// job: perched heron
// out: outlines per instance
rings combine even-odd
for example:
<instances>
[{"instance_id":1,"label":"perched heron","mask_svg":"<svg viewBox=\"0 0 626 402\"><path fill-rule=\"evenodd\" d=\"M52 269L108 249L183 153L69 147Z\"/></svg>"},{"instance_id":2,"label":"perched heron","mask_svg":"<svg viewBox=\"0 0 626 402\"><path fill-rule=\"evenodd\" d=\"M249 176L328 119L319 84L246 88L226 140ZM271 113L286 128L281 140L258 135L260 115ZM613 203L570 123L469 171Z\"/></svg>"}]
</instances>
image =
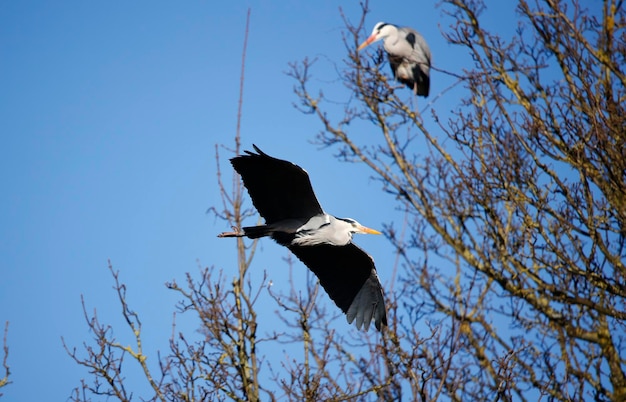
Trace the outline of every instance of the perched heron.
<instances>
[{"instance_id":1,"label":"perched heron","mask_svg":"<svg viewBox=\"0 0 626 402\"><path fill-rule=\"evenodd\" d=\"M217 237L247 237L253 239L268 236L289 249L315 274L330 297L346 315L348 323L355 321L357 329L368 329L372 320L379 331L387 321L382 289L372 257L351 242L354 233L381 234L376 230L368 228L349 218L338 218L324 212L315 195L306 171L293 163L269 156L254 145L255 152L248 151L244 154L231 159L231 164L241 176L254 205L265 221L265 225L246 227L230 232L221 233Z\"/></svg>"},{"instance_id":2,"label":"perched heron","mask_svg":"<svg viewBox=\"0 0 626 402\"><path fill-rule=\"evenodd\" d=\"M407 27L398 27L394 25L382 22L378 22L375 26L370 36L358 47L358 51L379 40L383 39L384 48L387 53L390 64L395 78L408 87L417 95L427 97L429 93L430 80L431 52L425 40L418 32L411 28Z\"/></svg>"}]
</instances>

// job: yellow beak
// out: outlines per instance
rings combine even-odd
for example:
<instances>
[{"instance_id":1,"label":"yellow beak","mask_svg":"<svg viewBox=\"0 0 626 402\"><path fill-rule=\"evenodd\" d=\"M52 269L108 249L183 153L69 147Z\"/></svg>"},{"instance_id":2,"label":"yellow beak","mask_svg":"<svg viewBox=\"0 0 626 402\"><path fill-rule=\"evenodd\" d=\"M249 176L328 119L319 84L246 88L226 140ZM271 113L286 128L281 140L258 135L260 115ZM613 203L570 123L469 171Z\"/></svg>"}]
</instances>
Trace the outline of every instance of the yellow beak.
<instances>
[{"instance_id":1,"label":"yellow beak","mask_svg":"<svg viewBox=\"0 0 626 402\"><path fill-rule=\"evenodd\" d=\"M376 230L361 225L359 228L359 233L368 234L375 234L379 235L382 233Z\"/></svg>"}]
</instances>

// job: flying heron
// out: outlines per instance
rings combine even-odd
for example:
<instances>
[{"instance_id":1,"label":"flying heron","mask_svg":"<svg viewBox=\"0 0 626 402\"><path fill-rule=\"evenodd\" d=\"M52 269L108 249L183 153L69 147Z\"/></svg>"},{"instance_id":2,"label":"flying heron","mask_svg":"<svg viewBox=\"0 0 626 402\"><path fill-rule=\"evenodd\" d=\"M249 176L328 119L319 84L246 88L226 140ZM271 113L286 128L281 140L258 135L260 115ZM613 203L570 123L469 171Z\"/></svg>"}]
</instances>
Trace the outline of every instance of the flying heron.
<instances>
[{"instance_id":1,"label":"flying heron","mask_svg":"<svg viewBox=\"0 0 626 402\"><path fill-rule=\"evenodd\" d=\"M430 81L431 52L425 40L418 32L411 28L407 27L398 27L392 24L380 22L375 25L371 34L357 49L359 51L371 44L379 40L383 39L384 48L387 53L388 57L394 76L399 82L404 84L412 90L417 95L427 97L429 93Z\"/></svg>"},{"instance_id":2,"label":"flying heron","mask_svg":"<svg viewBox=\"0 0 626 402\"><path fill-rule=\"evenodd\" d=\"M246 227L219 234L218 237L247 237L253 239L268 236L289 249L314 273L329 296L346 315L348 323L355 321L356 329L368 329L372 320L379 331L387 322L382 287L372 258L351 241L354 233L381 234L376 230L368 228L349 218L338 218L324 212L315 195L306 171L294 163L269 156L254 145L255 152L249 151L230 160L233 167L241 176L254 205L265 221L265 225Z\"/></svg>"}]
</instances>

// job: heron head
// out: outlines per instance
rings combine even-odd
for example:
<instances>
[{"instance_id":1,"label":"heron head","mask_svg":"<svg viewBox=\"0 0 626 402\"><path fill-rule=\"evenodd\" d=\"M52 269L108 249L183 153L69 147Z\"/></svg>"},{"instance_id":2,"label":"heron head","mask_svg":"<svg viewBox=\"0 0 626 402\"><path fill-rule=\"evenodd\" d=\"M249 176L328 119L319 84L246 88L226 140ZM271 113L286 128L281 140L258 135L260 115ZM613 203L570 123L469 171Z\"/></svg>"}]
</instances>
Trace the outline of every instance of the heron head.
<instances>
[{"instance_id":1,"label":"heron head","mask_svg":"<svg viewBox=\"0 0 626 402\"><path fill-rule=\"evenodd\" d=\"M350 226L350 232L352 233L369 234L381 234L381 232L377 231L377 230L366 227L362 225L353 219L349 218L342 218L343 221L347 222Z\"/></svg>"},{"instance_id":2,"label":"heron head","mask_svg":"<svg viewBox=\"0 0 626 402\"><path fill-rule=\"evenodd\" d=\"M371 34L357 49L359 51L371 44L386 37L390 35L392 30L395 28L393 25L383 22L378 22L374 27Z\"/></svg>"}]
</instances>

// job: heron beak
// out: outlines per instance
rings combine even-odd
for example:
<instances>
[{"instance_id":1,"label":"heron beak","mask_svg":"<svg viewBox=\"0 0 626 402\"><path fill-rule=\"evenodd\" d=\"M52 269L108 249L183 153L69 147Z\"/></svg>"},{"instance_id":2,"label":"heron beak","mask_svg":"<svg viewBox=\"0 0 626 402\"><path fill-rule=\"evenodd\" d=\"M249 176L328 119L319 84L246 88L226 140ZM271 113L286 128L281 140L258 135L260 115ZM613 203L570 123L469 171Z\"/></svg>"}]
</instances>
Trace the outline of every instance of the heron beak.
<instances>
[{"instance_id":1,"label":"heron beak","mask_svg":"<svg viewBox=\"0 0 626 402\"><path fill-rule=\"evenodd\" d=\"M357 49L357 51L361 51L362 49L366 47L373 42L374 42L376 38L375 35L371 35L368 39L361 44Z\"/></svg>"},{"instance_id":2,"label":"heron beak","mask_svg":"<svg viewBox=\"0 0 626 402\"><path fill-rule=\"evenodd\" d=\"M378 235L382 233L376 230L361 225L359 228L359 233L368 234L376 234Z\"/></svg>"}]
</instances>

